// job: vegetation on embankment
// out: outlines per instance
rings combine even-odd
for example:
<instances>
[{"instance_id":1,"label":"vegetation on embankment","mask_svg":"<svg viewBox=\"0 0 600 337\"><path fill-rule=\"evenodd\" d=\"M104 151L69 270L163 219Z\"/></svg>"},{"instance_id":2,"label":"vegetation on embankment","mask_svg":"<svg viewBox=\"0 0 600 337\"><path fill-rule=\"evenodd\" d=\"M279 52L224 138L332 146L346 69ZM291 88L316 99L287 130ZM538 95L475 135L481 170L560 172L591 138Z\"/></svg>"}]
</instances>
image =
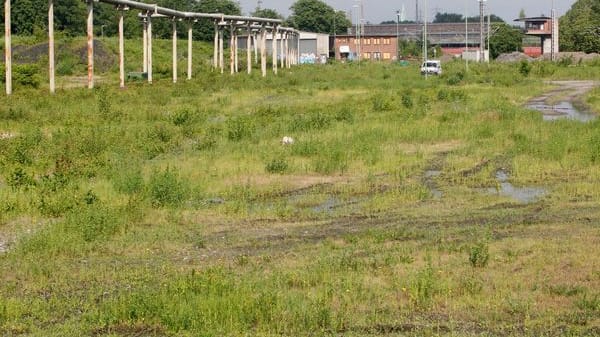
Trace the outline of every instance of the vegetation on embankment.
<instances>
[{"instance_id":1,"label":"vegetation on embankment","mask_svg":"<svg viewBox=\"0 0 600 337\"><path fill-rule=\"evenodd\" d=\"M445 64L445 76L423 79L416 68L385 64L339 64L296 67L262 79L259 74L222 75L199 67L193 80L173 84L166 78L153 84L131 83L120 91L113 71L97 89L68 89L51 96L45 89L18 88L13 96L0 98L0 247L7 247L0 254L0 334L11 336L133 336L354 336L375 335L398 336L595 336L600 328L599 171L600 122L544 121L539 113L522 108L526 101L550 88L545 79L598 79L600 64L584 64L574 67L535 62L526 73L519 64L470 65L469 74L459 62ZM499 169L509 173L513 186L544 188L545 195L529 204L489 191L503 188L495 177ZM292 147L279 144L283 135L296 139ZM598 90L589 93L589 103L597 107ZM158 67L170 64L168 46ZM128 44L132 54L138 42Z\"/></svg>"}]
</instances>

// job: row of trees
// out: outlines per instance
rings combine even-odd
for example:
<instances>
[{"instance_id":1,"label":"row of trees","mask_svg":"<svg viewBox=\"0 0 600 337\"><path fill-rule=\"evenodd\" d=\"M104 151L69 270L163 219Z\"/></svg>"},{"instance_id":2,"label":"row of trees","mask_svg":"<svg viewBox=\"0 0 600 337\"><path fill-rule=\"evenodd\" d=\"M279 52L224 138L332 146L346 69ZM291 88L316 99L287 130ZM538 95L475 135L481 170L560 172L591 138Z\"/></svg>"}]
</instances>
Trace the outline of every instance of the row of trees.
<instances>
[{"instance_id":1,"label":"row of trees","mask_svg":"<svg viewBox=\"0 0 600 337\"><path fill-rule=\"evenodd\" d=\"M600 52L600 0L578 0L560 21L560 44L562 50L593 52ZM351 25L344 11L337 11L321 0L297 0L290 8L292 13L285 21L286 25L301 30L333 34L344 34ZM13 33L20 35L43 34L47 29L47 2L39 0L21 0L13 2L12 11ZM85 34L86 4L80 0L61 0L55 2L55 21L56 29L68 35L78 35ZM232 0L143 0L163 6L180 10L237 15L241 15L241 10L237 2ZM495 15L490 15L495 27L495 33L491 38L492 56L503 52L519 50L522 36L518 30L504 23L502 19ZM117 13L112 6L100 3L95 5L95 22L96 34L111 36L117 33ZM141 25L136 11L130 11L125 18L125 35L129 38L141 35ZM213 38L214 30L213 23L203 20L195 25L194 34L195 39L209 41ZM171 35L171 24L169 20L154 20L153 31L158 37L167 38ZM456 13L437 13L433 23L464 22L464 16ZM262 17L284 19L282 15L271 9L258 8L250 15ZM479 16L467 18L468 22L479 22ZM0 11L0 22L3 22L3 11ZM185 35L185 30L181 26L180 32ZM520 16L526 15L521 11ZM386 23L396 23L391 21Z\"/></svg>"},{"instance_id":2,"label":"row of trees","mask_svg":"<svg viewBox=\"0 0 600 337\"><path fill-rule=\"evenodd\" d=\"M291 7L292 14L284 23L297 29L325 33L345 33L351 24L343 11L337 11L320 0L298 0ZM20 0L13 3L11 16L13 33L19 35L29 35L47 30L47 2L38 0ZM85 34L86 4L80 0L61 0L55 2L55 21L56 29L68 35L80 35ZM143 0L162 6L179 10L212 13L222 13L232 15L241 15L241 10L237 2L229 0ZM97 35L105 35L110 36L117 34L117 13L113 6L101 3L95 3L95 10L94 23ZM131 11L125 15L125 36L129 38L141 35L141 25L136 11ZM213 23L203 19L195 25L194 34L195 39L211 41L214 33ZM156 36L166 38L171 35L171 24L169 20L153 20L153 32ZM271 9L264 9L258 8L250 15L260 17L284 19L282 15ZM3 11L0 11L0 22L4 22Z\"/></svg>"}]
</instances>

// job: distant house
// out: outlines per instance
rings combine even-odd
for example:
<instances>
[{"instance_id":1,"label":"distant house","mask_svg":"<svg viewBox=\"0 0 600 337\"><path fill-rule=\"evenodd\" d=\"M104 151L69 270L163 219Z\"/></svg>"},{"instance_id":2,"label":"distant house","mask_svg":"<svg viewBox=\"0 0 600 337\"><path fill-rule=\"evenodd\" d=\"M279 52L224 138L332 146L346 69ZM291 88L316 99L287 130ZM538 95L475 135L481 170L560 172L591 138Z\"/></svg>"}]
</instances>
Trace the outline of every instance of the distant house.
<instances>
[{"instance_id":1,"label":"distant house","mask_svg":"<svg viewBox=\"0 0 600 337\"><path fill-rule=\"evenodd\" d=\"M542 16L538 17L533 17L517 19L514 22L524 22L525 26L525 35L533 37L537 37L540 39L540 43L532 46L531 44L524 46L524 52L528 55L534 57L542 55L549 55L553 53L558 54L559 50L558 35L558 20L553 20L551 17Z\"/></svg>"},{"instance_id":2,"label":"distant house","mask_svg":"<svg viewBox=\"0 0 600 337\"><path fill-rule=\"evenodd\" d=\"M386 61L396 61L400 54L398 39L406 41L422 41L424 24L379 24L377 25L364 25L359 38L355 26L349 29L348 34L338 35L334 38L333 47L336 60L357 60L360 48L361 60ZM428 27L427 38L429 44L433 46L439 46L445 54L460 55L467 49L475 50L479 49L480 37L480 23L468 23L467 27L462 23L429 23Z\"/></svg>"}]
</instances>

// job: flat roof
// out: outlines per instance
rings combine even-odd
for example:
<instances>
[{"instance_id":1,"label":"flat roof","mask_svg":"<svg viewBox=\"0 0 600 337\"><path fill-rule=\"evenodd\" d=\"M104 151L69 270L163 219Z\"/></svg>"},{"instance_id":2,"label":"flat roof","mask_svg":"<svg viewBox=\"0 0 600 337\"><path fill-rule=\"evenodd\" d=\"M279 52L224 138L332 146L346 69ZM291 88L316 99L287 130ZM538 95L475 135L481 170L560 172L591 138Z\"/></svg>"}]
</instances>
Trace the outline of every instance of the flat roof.
<instances>
[{"instance_id":1,"label":"flat roof","mask_svg":"<svg viewBox=\"0 0 600 337\"><path fill-rule=\"evenodd\" d=\"M544 21L553 19L550 17L544 16L540 16L538 17L532 17L515 19L514 21L516 22L525 21Z\"/></svg>"}]
</instances>

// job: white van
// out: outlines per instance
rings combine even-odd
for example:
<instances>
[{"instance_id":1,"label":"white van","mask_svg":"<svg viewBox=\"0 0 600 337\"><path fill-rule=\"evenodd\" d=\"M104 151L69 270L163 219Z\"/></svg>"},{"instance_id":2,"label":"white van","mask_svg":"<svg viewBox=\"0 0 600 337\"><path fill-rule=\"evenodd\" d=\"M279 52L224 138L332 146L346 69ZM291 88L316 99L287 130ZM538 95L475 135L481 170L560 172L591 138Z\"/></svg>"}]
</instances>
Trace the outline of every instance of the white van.
<instances>
[{"instance_id":1,"label":"white van","mask_svg":"<svg viewBox=\"0 0 600 337\"><path fill-rule=\"evenodd\" d=\"M441 75L442 73L441 61L437 60L427 60L422 64L421 69L421 74L424 75L426 74Z\"/></svg>"}]
</instances>

